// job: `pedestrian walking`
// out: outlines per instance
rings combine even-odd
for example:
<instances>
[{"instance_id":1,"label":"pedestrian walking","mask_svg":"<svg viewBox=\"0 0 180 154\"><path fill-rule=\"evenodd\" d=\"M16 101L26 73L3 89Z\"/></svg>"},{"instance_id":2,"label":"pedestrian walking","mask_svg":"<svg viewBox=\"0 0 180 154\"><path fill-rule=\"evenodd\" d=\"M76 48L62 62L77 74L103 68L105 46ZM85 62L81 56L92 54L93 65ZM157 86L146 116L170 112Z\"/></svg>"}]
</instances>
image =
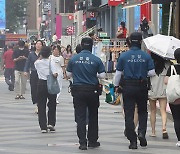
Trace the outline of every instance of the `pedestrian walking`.
<instances>
[{"instance_id":1,"label":"pedestrian walking","mask_svg":"<svg viewBox=\"0 0 180 154\"><path fill-rule=\"evenodd\" d=\"M164 59L157 55L153 53L151 53L151 56L154 62L156 75L151 77L150 78L150 89L148 93L148 95L150 106L150 120L151 124L152 132L150 136L152 137L156 137L155 122L156 124L156 109L157 101L160 105L160 109L162 121L162 138L164 139L168 139L169 137L166 129L167 119L166 107L167 107L166 88L166 86L164 82L164 78L166 77L167 71L170 65L171 65L170 61Z\"/></svg>"},{"instance_id":2,"label":"pedestrian walking","mask_svg":"<svg viewBox=\"0 0 180 154\"><path fill-rule=\"evenodd\" d=\"M117 38L121 39L125 39L127 36L127 28L125 26L125 22L122 21L120 24L120 26L119 26L116 34Z\"/></svg>"},{"instance_id":3,"label":"pedestrian walking","mask_svg":"<svg viewBox=\"0 0 180 154\"><path fill-rule=\"evenodd\" d=\"M9 87L7 88L11 91L14 91L15 75L14 72L14 68L13 53L13 47L12 45L8 45L7 49L8 47L8 49L3 55L3 69L5 69L4 73L5 81Z\"/></svg>"},{"instance_id":4,"label":"pedestrian walking","mask_svg":"<svg viewBox=\"0 0 180 154\"><path fill-rule=\"evenodd\" d=\"M83 38L81 42L82 51L71 58L68 64L67 70L68 76L72 75L73 79L73 85L71 89L72 94L73 98L73 102L75 111L75 120L77 123L77 133L79 140L80 145L79 148L81 150L87 150L87 140L88 142L88 147L94 148L100 146L100 143L96 141L99 139L98 132L98 119L99 97L98 88L99 83L98 78L104 78L105 76L105 70L104 66L102 62L99 58L95 56L91 53L92 51L93 41L91 38L87 37L88 38ZM87 133L86 131L86 117L87 107L89 113L88 131ZM87 136L86 138L86 132Z\"/></svg>"},{"instance_id":5,"label":"pedestrian walking","mask_svg":"<svg viewBox=\"0 0 180 154\"><path fill-rule=\"evenodd\" d=\"M34 64L37 71L39 80L38 81L37 90L37 94L38 112L38 117L40 128L42 133L47 133L49 129L50 132L55 132L56 116L56 99L57 95L48 93L47 84L47 78L50 72L49 67L50 62L49 57L51 53L51 48L49 47L44 47L46 46L42 47L42 48L40 56L38 60L36 60ZM53 74L53 75L56 79L58 75L58 73L53 65L51 65L51 70ZM46 116L46 104L48 107L48 113ZM48 98L48 103L47 101Z\"/></svg>"},{"instance_id":6,"label":"pedestrian walking","mask_svg":"<svg viewBox=\"0 0 180 154\"><path fill-rule=\"evenodd\" d=\"M169 102L170 110L171 108L172 115L174 122L174 127L176 135L178 142L177 141L176 146L180 147L180 98L175 101L177 101L176 105L171 103L175 103L173 102ZM177 64L174 65L176 71L179 76L180 74L180 48L179 48L175 50L174 55L175 59L177 60ZM169 67L165 80L165 84L169 83L168 82L168 80L171 75L171 67Z\"/></svg>"},{"instance_id":7,"label":"pedestrian walking","mask_svg":"<svg viewBox=\"0 0 180 154\"><path fill-rule=\"evenodd\" d=\"M145 52L140 49L141 48L142 34L138 32L135 32L130 35L131 46L130 50L126 51L127 52L122 53L118 61L114 82L116 89L119 87L119 83L121 78L122 71L124 75L123 90L123 100L124 104L125 120L125 127L127 135L127 138L130 142L129 149L137 149L137 135L135 131L134 118L135 103L136 105L137 103L138 113L139 122L138 131L138 137L140 141L140 145L143 147L147 147L147 142L145 137L146 133L147 125L147 116L148 118L147 107L148 92L147 83L147 78L148 74L150 75L154 75L154 65L151 57Z\"/></svg>"},{"instance_id":8,"label":"pedestrian walking","mask_svg":"<svg viewBox=\"0 0 180 154\"><path fill-rule=\"evenodd\" d=\"M30 52L30 53L26 62L24 70L24 74L27 78L30 71L30 78L31 94L31 98L34 105L36 105L35 112L36 113L38 113L37 100L37 90L38 76L36 68L35 69L34 63L39 57L40 56L40 52L43 46L43 42L40 40L38 40L35 44L35 51Z\"/></svg>"},{"instance_id":9,"label":"pedestrian walking","mask_svg":"<svg viewBox=\"0 0 180 154\"><path fill-rule=\"evenodd\" d=\"M147 38L149 35L148 36L149 26L148 21L146 17L144 16L140 25L141 30L143 35L143 39Z\"/></svg>"},{"instance_id":10,"label":"pedestrian walking","mask_svg":"<svg viewBox=\"0 0 180 154\"><path fill-rule=\"evenodd\" d=\"M58 38L55 32L54 35L52 37L52 43L53 45L57 43Z\"/></svg>"},{"instance_id":11,"label":"pedestrian walking","mask_svg":"<svg viewBox=\"0 0 180 154\"><path fill-rule=\"evenodd\" d=\"M13 59L15 63L15 89L16 95L15 99L24 99L26 98L22 95L24 94L25 94L25 93L27 78L24 74L24 70L25 64L29 54L29 51L28 50L24 48L25 44L25 42L21 40L18 42L18 46L13 53Z\"/></svg>"},{"instance_id":12,"label":"pedestrian walking","mask_svg":"<svg viewBox=\"0 0 180 154\"><path fill-rule=\"evenodd\" d=\"M135 128L135 130L138 124L138 112L137 105L135 105L134 120ZM121 92L121 100L120 99L121 103L123 116L125 117L124 110L123 96ZM131 46L130 37L127 37L126 40L126 44L129 49L131 48ZM123 83L123 74L122 76L119 84L122 85ZM126 134L126 130L124 130L124 134L126 137L127 132ZM119 61L119 57L120 57L119 55L118 59ZM121 91L122 93L122 90L120 90Z\"/></svg>"},{"instance_id":13,"label":"pedestrian walking","mask_svg":"<svg viewBox=\"0 0 180 154\"><path fill-rule=\"evenodd\" d=\"M50 56L50 60L53 66L55 66L55 70L56 69L58 73L58 77L57 77L59 85L60 91L62 90L62 82L63 78L66 79L67 79L66 72L64 65L64 59L61 54L61 47L59 46L53 46L52 51L52 55ZM60 93L58 93L57 96L56 101L58 105L59 103L59 99Z\"/></svg>"},{"instance_id":14,"label":"pedestrian walking","mask_svg":"<svg viewBox=\"0 0 180 154\"><path fill-rule=\"evenodd\" d=\"M65 67L67 67L67 65L73 54L72 53L72 49L71 45L67 45L67 46L66 50L62 53L62 55L65 61Z\"/></svg>"}]
</instances>

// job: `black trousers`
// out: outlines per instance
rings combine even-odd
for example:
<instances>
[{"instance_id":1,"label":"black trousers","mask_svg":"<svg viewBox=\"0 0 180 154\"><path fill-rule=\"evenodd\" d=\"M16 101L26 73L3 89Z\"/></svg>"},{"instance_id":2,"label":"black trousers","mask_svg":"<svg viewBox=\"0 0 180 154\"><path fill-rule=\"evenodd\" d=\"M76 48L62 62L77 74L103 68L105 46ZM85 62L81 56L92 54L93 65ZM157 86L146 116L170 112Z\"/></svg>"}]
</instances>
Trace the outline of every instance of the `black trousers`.
<instances>
[{"instance_id":1,"label":"black trousers","mask_svg":"<svg viewBox=\"0 0 180 154\"><path fill-rule=\"evenodd\" d=\"M128 83L123 86L123 99L124 103L125 121L125 127L127 135L128 140L130 140L130 142L137 142L137 135L135 131L134 118L135 104L137 104L138 110L139 125L138 130L138 134L140 133L145 136L146 135L147 125L147 119L148 115L147 108L147 101L148 95L147 84L135 83L137 84L132 83Z\"/></svg>"},{"instance_id":2,"label":"black trousers","mask_svg":"<svg viewBox=\"0 0 180 154\"><path fill-rule=\"evenodd\" d=\"M4 77L5 77L5 81L8 85L13 87L14 88L15 79L14 68L5 68Z\"/></svg>"},{"instance_id":3,"label":"black trousers","mask_svg":"<svg viewBox=\"0 0 180 154\"><path fill-rule=\"evenodd\" d=\"M174 127L178 141L180 141L180 105L177 105L169 104L172 114L174 122Z\"/></svg>"},{"instance_id":4,"label":"black trousers","mask_svg":"<svg viewBox=\"0 0 180 154\"><path fill-rule=\"evenodd\" d=\"M33 104L37 104L37 89L38 79L38 75L36 71L32 71L30 75L30 79L31 93L31 97Z\"/></svg>"},{"instance_id":5,"label":"black trousers","mask_svg":"<svg viewBox=\"0 0 180 154\"><path fill-rule=\"evenodd\" d=\"M52 94L54 95L48 93L47 86L47 81L45 80L40 80L39 78L37 88L38 111L38 115L39 123L41 130L45 130L47 129L47 125L50 125L55 126L56 122L56 96L58 95L54 94L56 95ZM48 107L48 115L46 115L46 104ZM47 100L48 98L48 102L47 104ZM47 118L48 116L48 120Z\"/></svg>"},{"instance_id":6,"label":"black trousers","mask_svg":"<svg viewBox=\"0 0 180 154\"><path fill-rule=\"evenodd\" d=\"M76 89L76 92L73 93L73 100L75 112L75 120L77 123L77 134L79 139L79 143L82 144L87 144L87 138L89 142L96 142L98 139L98 117L99 99L99 95L95 92L91 90L89 91L83 91L81 88L81 92L79 89ZM89 117L88 126L88 134L86 134L86 125L87 107L88 109L88 119Z\"/></svg>"}]
</instances>

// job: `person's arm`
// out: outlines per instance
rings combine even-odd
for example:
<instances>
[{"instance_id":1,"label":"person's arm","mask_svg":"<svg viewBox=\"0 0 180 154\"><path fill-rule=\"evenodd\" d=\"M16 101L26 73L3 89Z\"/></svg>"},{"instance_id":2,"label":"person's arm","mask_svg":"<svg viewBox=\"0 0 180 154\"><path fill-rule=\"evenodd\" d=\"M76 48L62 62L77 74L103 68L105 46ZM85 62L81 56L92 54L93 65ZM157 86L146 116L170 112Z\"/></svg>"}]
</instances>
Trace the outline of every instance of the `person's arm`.
<instances>
[{"instance_id":1,"label":"person's arm","mask_svg":"<svg viewBox=\"0 0 180 154\"><path fill-rule=\"evenodd\" d=\"M13 59L14 63L15 62L22 60L24 58L21 56L18 57Z\"/></svg>"},{"instance_id":2,"label":"person's arm","mask_svg":"<svg viewBox=\"0 0 180 154\"><path fill-rule=\"evenodd\" d=\"M151 77L156 75L155 70L156 69L151 69L153 70L149 70L148 73L148 77Z\"/></svg>"},{"instance_id":3,"label":"person's arm","mask_svg":"<svg viewBox=\"0 0 180 154\"><path fill-rule=\"evenodd\" d=\"M72 77L72 73L67 71L66 70L66 74L68 78L71 78Z\"/></svg>"},{"instance_id":4,"label":"person's arm","mask_svg":"<svg viewBox=\"0 0 180 154\"><path fill-rule=\"evenodd\" d=\"M64 78L67 79L68 78L66 72L64 64L64 58L61 56L59 57L60 61L60 65L62 69Z\"/></svg>"},{"instance_id":5,"label":"person's arm","mask_svg":"<svg viewBox=\"0 0 180 154\"><path fill-rule=\"evenodd\" d=\"M17 56L17 51L14 51L13 54L13 61L16 62L22 60L22 56Z\"/></svg>"},{"instance_id":6,"label":"person's arm","mask_svg":"<svg viewBox=\"0 0 180 154\"><path fill-rule=\"evenodd\" d=\"M104 79L106 75L105 72L101 72L103 73L97 74L97 77L100 79Z\"/></svg>"},{"instance_id":7,"label":"person's arm","mask_svg":"<svg viewBox=\"0 0 180 154\"><path fill-rule=\"evenodd\" d=\"M22 60L23 59L27 60L29 55L29 51L27 50L23 51L25 52L25 55L22 56Z\"/></svg>"},{"instance_id":8,"label":"person's arm","mask_svg":"<svg viewBox=\"0 0 180 154\"><path fill-rule=\"evenodd\" d=\"M99 60L99 65L97 75L98 78L101 79L105 78L106 74L105 73L105 69L104 65L100 59Z\"/></svg>"},{"instance_id":9,"label":"person's arm","mask_svg":"<svg viewBox=\"0 0 180 154\"><path fill-rule=\"evenodd\" d=\"M164 79L164 84L168 85L166 84L168 84L169 76L166 76Z\"/></svg>"},{"instance_id":10,"label":"person's arm","mask_svg":"<svg viewBox=\"0 0 180 154\"><path fill-rule=\"evenodd\" d=\"M29 54L28 59L26 61L24 69L24 75L27 76L30 69L31 61L32 63L31 58L31 54Z\"/></svg>"},{"instance_id":11,"label":"person's arm","mask_svg":"<svg viewBox=\"0 0 180 154\"><path fill-rule=\"evenodd\" d=\"M55 78L57 78L58 74L58 72L57 68L55 64L55 60L51 58L50 59L50 65L52 66L50 66L52 73Z\"/></svg>"},{"instance_id":12,"label":"person's arm","mask_svg":"<svg viewBox=\"0 0 180 154\"><path fill-rule=\"evenodd\" d=\"M115 87L119 86L120 81L121 79L121 77L123 73L124 72L120 71L116 70L116 71L113 82Z\"/></svg>"},{"instance_id":13,"label":"person's arm","mask_svg":"<svg viewBox=\"0 0 180 154\"><path fill-rule=\"evenodd\" d=\"M4 52L2 59L2 68L4 71L5 67L5 64L6 54Z\"/></svg>"}]
</instances>

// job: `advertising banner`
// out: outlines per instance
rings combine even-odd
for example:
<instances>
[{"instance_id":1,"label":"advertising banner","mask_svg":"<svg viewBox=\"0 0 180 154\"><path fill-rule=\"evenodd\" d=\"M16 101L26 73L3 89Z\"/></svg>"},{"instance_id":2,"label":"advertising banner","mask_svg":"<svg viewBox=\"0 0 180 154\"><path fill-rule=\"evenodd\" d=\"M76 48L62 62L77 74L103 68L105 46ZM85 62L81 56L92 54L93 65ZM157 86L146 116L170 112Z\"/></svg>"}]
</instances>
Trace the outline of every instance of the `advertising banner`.
<instances>
[{"instance_id":1,"label":"advertising banner","mask_svg":"<svg viewBox=\"0 0 180 154\"><path fill-rule=\"evenodd\" d=\"M0 9L1 7L0 14L0 30L2 30L6 29L6 15L5 11L6 13L5 4L5 0L0 0Z\"/></svg>"},{"instance_id":2,"label":"advertising banner","mask_svg":"<svg viewBox=\"0 0 180 154\"><path fill-rule=\"evenodd\" d=\"M111 6L118 6L120 4L125 2L125 0L108 0L108 5Z\"/></svg>"}]
</instances>

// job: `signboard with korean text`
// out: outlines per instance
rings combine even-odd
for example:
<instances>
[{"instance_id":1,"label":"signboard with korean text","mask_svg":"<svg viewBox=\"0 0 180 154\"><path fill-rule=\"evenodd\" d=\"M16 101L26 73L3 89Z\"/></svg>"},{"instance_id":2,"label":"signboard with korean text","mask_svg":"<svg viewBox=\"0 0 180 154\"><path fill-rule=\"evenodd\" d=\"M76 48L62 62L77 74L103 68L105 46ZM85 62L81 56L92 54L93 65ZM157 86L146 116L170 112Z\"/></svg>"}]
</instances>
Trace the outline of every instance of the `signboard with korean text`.
<instances>
[{"instance_id":1,"label":"signboard with korean text","mask_svg":"<svg viewBox=\"0 0 180 154\"><path fill-rule=\"evenodd\" d=\"M108 5L111 6L118 6L120 4L125 2L125 0L108 0Z\"/></svg>"},{"instance_id":2,"label":"signboard with korean text","mask_svg":"<svg viewBox=\"0 0 180 154\"><path fill-rule=\"evenodd\" d=\"M2 30L6 29L6 13L5 4L5 0L0 0L0 9L1 7L0 14L0 30Z\"/></svg>"}]
</instances>

